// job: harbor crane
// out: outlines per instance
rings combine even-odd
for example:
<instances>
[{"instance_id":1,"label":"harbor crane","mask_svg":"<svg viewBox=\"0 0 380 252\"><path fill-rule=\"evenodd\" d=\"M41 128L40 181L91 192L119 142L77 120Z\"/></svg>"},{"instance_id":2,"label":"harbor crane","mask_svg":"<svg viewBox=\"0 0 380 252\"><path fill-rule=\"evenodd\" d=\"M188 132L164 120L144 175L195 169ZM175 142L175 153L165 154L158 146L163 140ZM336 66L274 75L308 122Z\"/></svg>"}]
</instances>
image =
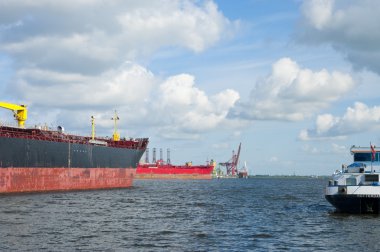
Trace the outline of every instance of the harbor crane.
<instances>
[{"instance_id":1,"label":"harbor crane","mask_svg":"<svg viewBox=\"0 0 380 252\"><path fill-rule=\"evenodd\" d=\"M14 115L15 118L18 123L18 125L20 128L24 128L25 126L25 122L27 118L27 110L26 105L21 105L13 104L5 102L0 102L0 107L13 111Z\"/></svg>"},{"instance_id":2,"label":"harbor crane","mask_svg":"<svg viewBox=\"0 0 380 252\"><path fill-rule=\"evenodd\" d=\"M229 176L236 176L238 172L237 167L240 154L241 147L241 143L240 142L237 153L235 154L234 150L232 153L232 158L228 161L223 163L219 163L220 166L222 166L226 167L226 175Z\"/></svg>"}]
</instances>

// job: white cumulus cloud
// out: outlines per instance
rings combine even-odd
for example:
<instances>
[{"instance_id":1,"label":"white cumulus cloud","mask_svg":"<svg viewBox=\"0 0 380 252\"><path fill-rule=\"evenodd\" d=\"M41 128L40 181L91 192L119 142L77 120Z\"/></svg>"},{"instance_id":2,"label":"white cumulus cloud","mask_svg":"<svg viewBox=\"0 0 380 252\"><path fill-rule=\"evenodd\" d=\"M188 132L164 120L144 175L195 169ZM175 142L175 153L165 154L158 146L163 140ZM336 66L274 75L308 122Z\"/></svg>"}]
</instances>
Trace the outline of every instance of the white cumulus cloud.
<instances>
[{"instance_id":1,"label":"white cumulus cloud","mask_svg":"<svg viewBox=\"0 0 380 252\"><path fill-rule=\"evenodd\" d=\"M153 128L163 136L176 137L195 138L201 131L213 129L222 125L227 121L226 116L229 110L239 98L239 94L233 90L225 90L213 95L207 94L197 86L192 75L184 74L157 77L145 67L136 62L144 62L155 53L170 48L178 48L197 53L202 52L235 32L239 25L239 21L232 21L225 17L214 1L206 0L197 1L187 0L143 0L139 1L127 0L104 1L100 0L72 0L52 2L47 0L37 1L21 0L0 2L0 52L11 59L14 74L4 90L16 100L30 105L30 122L49 120L52 124L66 122L66 128L80 129L89 123L89 116L95 115L99 129L112 126L111 117L115 109L123 120L120 127L140 129Z\"/></svg>"},{"instance_id":2,"label":"white cumulus cloud","mask_svg":"<svg viewBox=\"0 0 380 252\"><path fill-rule=\"evenodd\" d=\"M333 3L333 1L329 0L312 0L308 1L305 1L303 7L303 11L305 16L309 19L310 23L318 29L322 29L328 24L332 17Z\"/></svg>"},{"instance_id":3,"label":"white cumulus cloud","mask_svg":"<svg viewBox=\"0 0 380 252\"><path fill-rule=\"evenodd\" d=\"M150 55L161 48L174 47L185 48L195 52L201 52L213 45L223 38L233 33L238 26L238 22L231 21L224 16L213 1L165 0L150 1L146 0L136 1L115 0L111 3L97 0L89 1L61 1L52 3L48 1L25 1L7 1L1 3L0 14L0 50L17 59L16 63L22 67L31 66L56 71L88 73L98 73L116 67L126 60L133 60Z\"/></svg>"},{"instance_id":4,"label":"white cumulus cloud","mask_svg":"<svg viewBox=\"0 0 380 252\"><path fill-rule=\"evenodd\" d=\"M197 52L204 50L208 46L213 44L222 37L224 28L229 26L230 22L219 12L217 6L211 1L206 2L201 8L190 1L183 1L182 2L175 1L163 1L164 7L152 9L136 9L130 12L120 14L117 18L118 22L122 25L125 33L138 41L142 38L149 37L145 42L144 47L148 45L153 48L163 45L173 45L184 46Z\"/></svg>"},{"instance_id":5,"label":"white cumulus cloud","mask_svg":"<svg viewBox=\"0 0 380 252\"><path fill-rule=\"evenodd\" d=\"M88 76L80 74L65 74L58 72L36 69L23 69L18 72L18 79L12 88L23 97L21 98L32 104L48 106L57 106L57 101L59 101L59 106L63 107L88 106L100 104L105 107L114 106L121 104L128 104L132 105L141 104L144 99L142 98L148 96L154 81L153 74L144 68L136 64L127 63L118 69L106 72L98 76Z\"/></svg>"},{"instance_id":6,"label":"white cumulus cloud","mask_svg":"<svg viewBox=\"0 0 380 252\"><path fill-rule=\"evenodd\" d=\"M172 76L160 85L160 91L157 97L157 103L154 107L160 111L159 115L169 122L167 126L173 131L178 131L178 128L191 132L196 132L213 129L223 123L226 119L227 114L230 108L234 106L235 102L239 99L239 95L236 91L229 89L223 91L215 95L208 97L205 92L196 87L195 86L195 79L192 75L185 74Z\"/></svg>"},{"instance_id":7,"label":"white cumulus cloud","mask_svg":"<svg viewBox=\"0 0 380 252\"><path fill-rule=\"evenodd\" d=\"M380 121L380 106L369 107L365 104L360 102L356 102L353 107L348 107L345 114L340 117L336 117L330 114L324 114L317 117L315 128L311 129L305 129L300 132L299 137L302 140L322 139L337 138L337 137L341 138L350 135L358 133L367 131L371 131L380 129L379 123Z\"/></svg>"},{"instance_id":8,"label":"white cumulus cloud","mask_svg":"<svg viewBox=\"0 0 380 252\"><path fill-rule=\"evenodd\" d=\"M127 62L115 70L105 72L97 76L88 76L80 74L63 74L58 72L44 71L37 69L24 69L19 71L17 80L12 88L12 92L20 93L22 101L30 107L31 118L35 118L32 123L42 119L46 120L47 113L43 111L49 111L50 121L58 123L65 122L68 128L79 128L88 126L89 116L94 115L97 121L97 125L101 127L113 127L110 118L113 114L113 110L117 109L120 118L123 118L123 124L128 128L154 128L162 137L173 138L186 138L190 139L199 138L200 133L228 125L227 113L240 97L235 90L227 89L213 95L209 95L197 87L194 76L187 74L172 75L163 81L144 67L130 62Z\"/></svg>"},{"instance_id":9,"label":"white cumulus cloud","mask_svg":"<svg viewBox=\"0 0 380 252\"><path fill-rule=\"evenodd\" d=\"M272 65L272 73L262 81L258 83L252 91L248 102L241 102L231 111L230 116L253 120L284 120L297 121L302 120L323 109L329 106L331 102L335 101L354 87L354 82L350 75L335 71L331 73L324 69L320 71L314 72L310 69L302 68L295 62L289 58L282 58Z\"/></svg>"},{"instance_id":10,"label":"white cumulus cloud","mask_svg":"<svg viewBox=\"0 0 380 252\"><path fill-rule=\"evenodd\" d=\"M303 3L302 11L303 15L303 28L299 33L301 40L307 43L313 44L318 43L325 43L330 44L339 51L357 68L365 68L380 74L380 46L378 42L380 39L380 30L377 25L380 23L380 2L372 0L363 0L359 1L351 0L308 0Z\"/></svg>"}]
</instances>

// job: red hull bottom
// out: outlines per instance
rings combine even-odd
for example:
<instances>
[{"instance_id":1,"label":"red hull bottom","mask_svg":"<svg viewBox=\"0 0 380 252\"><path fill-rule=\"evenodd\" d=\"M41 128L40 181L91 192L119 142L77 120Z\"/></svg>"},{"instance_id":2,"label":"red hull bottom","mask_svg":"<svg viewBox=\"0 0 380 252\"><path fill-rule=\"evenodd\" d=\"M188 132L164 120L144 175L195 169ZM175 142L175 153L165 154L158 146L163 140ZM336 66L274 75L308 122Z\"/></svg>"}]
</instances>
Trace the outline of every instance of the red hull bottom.
<instances>
[{"instance_id":1,"label":"red hull bottom","mask_svg":"<svg viewBox=\"0 0 380 252\"><path fill-rule=\"evenodd\" d=\"M137 170L133 168L0 168L0 193L34 192L53 191L86 190L118 188L124 188L131 187Z\"/></svg>"},{"instance_id":2,"label":"red hull bottom","mask_svg":"<svg viewBox=\"0 0 380 252\"><path fill-rule=\"evenodd\" d=\"M156 174L150 173L152 174L136 174L136 179L195 179L193 180L201 179L208 180L212 179L212 175L210 174Z\"/></svg>"},{"instance_id":3,"label":"red hull bottom","mask_svg":"<svg viewBox=\"0 0 380 252\"><path fill-rule=\"evenodd\" d=\"M138 165L136 172L136 179L212 179L212 172L214 168L213 166L194 166L190 167L186 166L168 166L168 168L164 167L154 167ZM182 167L184 168L177 168Z\"/></svg>"}]
</instances>

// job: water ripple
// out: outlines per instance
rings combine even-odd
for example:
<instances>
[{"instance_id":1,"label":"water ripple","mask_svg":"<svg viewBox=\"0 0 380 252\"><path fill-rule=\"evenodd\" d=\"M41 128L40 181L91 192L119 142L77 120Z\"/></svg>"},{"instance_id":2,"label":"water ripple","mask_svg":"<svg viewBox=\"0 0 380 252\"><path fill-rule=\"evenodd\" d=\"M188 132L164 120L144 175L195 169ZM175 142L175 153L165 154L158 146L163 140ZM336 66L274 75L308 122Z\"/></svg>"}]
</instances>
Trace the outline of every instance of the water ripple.
<instances>
[{"instance_id":1,"label":"water ripple","mask_svg":"<svg viewBox=\"0 0 380 252\"><path fill-rule=\"evenodd\" d=\"M350 215L336 213L324 198L323 190L328 180L322 179L312 179L256 178L243 180L181 181L135 181L135 185L130 189L31 194L5 195L0 196L0 251L76 251L203 251L341 251L354 249L362 251L379 250L380 246L377 235L380 231L380 217L371 215ZM364 239L372 242L363 243Z\"/></svg>"}]
</instances>

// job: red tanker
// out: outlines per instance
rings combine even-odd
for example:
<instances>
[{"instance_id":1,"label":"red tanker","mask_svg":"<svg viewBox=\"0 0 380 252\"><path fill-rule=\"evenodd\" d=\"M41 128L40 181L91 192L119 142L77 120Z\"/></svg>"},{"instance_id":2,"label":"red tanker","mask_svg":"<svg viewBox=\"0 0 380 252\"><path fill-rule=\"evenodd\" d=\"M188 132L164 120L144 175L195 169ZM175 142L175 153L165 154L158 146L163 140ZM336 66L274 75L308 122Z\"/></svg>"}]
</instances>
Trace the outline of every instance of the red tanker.
<instances>
[{"instance_id":1,"label":"red tanker","mask_svg":"<svg viewBox=\"0 0 380 252\"><path fill-rule=\"evenodd\" d=\"M216 163L213 161L205 165L194 165L190 162L183 165L173 165L169 163L165 163L163 160L159 160L155 163L138 164L136 172L136 179L212 179L212 173L214 169Z\"/></svg>"}]
</instances>

